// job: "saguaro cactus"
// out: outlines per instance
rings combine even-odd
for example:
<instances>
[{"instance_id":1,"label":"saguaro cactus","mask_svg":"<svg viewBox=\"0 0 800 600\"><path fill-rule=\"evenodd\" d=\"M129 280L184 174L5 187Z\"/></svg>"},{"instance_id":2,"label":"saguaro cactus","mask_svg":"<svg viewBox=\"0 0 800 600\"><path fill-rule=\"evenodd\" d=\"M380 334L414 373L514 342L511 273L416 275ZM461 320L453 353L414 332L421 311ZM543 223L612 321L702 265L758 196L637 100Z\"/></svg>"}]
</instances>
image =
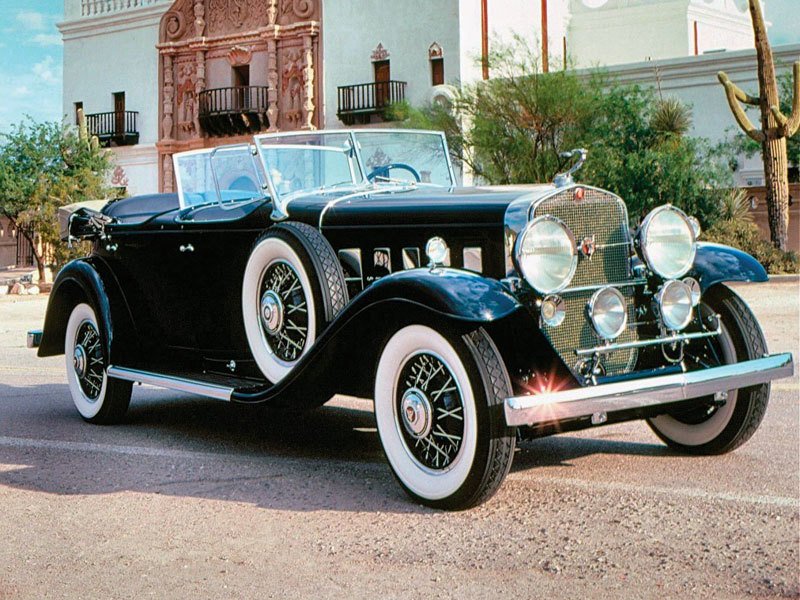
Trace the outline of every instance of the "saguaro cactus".
<instances>
[{"instance_id":1,"label":"saguaro cactus","mask_svg":"<svg viewBox=\"0 0 800 600\"><path fill-rule=\"evenodd\" d=\"M93 149L97 150L99 147L99 138L95 135L89 136L86 119L83 108L79 108L77 112L79 136L79 139L86 143Z\"/></svg>"},{"instance_id":2,"label":"saguaro cactus","mask_svg":"<svg viewBox=\"0 0 800 600\"><path fill-rule=\"evenodd\" d=\"M738 124L749 137L761 144L765 172L767 203L771 240L778 249L786 250L788 241L789 201L787 139L797 133L800 126L800 61L795 63L793 68L794 82L794 95L791 115L787 117L780 110L779 94L772 52L759 0L749 0L749 7L754 31L757 56L759 87L759 97L750 96L733 83L724 72L719 72L718 77L725 89L731 110ZM761 128L754 127L741 104L759 106L761 114Z\"/></svg>"}]
</instances>

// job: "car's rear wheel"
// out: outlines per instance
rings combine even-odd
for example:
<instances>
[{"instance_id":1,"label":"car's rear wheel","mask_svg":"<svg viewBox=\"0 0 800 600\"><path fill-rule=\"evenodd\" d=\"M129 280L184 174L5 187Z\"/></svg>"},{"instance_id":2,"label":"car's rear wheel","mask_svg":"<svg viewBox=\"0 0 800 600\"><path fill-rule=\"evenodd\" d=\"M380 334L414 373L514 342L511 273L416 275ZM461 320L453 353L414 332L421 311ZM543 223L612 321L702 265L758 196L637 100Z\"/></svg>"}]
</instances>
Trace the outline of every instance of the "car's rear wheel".
<instances>
[{"instance_id":1,"label":"car's rear wheel","mask_svg":"<svg viewBox=\"0 0 800 600\"><path fill-rule=\"evenodd\" d=\"M728 395L724 400L709 397L695 403L692 408L679 410L650 419L648 423L658 437L673 449L692 454L719 454L733 451L752 437L762 420L766 411L771 386L767 383L735 390L720 390ZM707 368L759 358L767 353L766 341L755 317L745 302L726 286L720 285L706 293L698 309L700 318L715 320L715 315L720 315L721 335L696 341L685 348L686 361L699 368Z\"/></svg>"},{"instance_id":2,"label":"car's rear wheel","mask_svg":"<svg viewBox=\"0 0 800 600\"><path fill-rule=\"evenodd\" d=\"M254 243L244 274L242 293L242 307L245 329L250 349L260 370L271 382L276 383L288 374L300 359L311 347L322 330L344 307L347 301L347 293L341 267L332 248L318 231L304 223L286 222L272 227Z\"/></svg>"},{"instance_id":3,"label":"car's rear wheel","mask_svg":"<svg viewBox=\"0 0 800 600\"><path fill-rule=\"evenodd\" d=\"M82 302L74 307L68 320L65 337L65 348L67 379L73 402L84 420L98 424L106 424L116 422L124 417L130 403L132 383L108 377L106 371L108 360L101 337L99 324L95 313L91 306Z\"/></svg>"},{"instance_id":4,"label":"car's rear wheel","mask_svg":"<svg viewBox=\"0 0 800 600\"><path fill-rule=\"evenodd\" d=\"M506 426L503 414L503 402L511 393L510 381L497 350L488 335L481 329L464 336L446 336L426 326L410 325L399 330L388 341L381 354L376 374L375 391L375 413L382 446L394 475L406 492L417 501L432 507L454 510L469 508L490 498L500 486L511 465L515 443L515 430Z\"/></svg>"}]
</instances>

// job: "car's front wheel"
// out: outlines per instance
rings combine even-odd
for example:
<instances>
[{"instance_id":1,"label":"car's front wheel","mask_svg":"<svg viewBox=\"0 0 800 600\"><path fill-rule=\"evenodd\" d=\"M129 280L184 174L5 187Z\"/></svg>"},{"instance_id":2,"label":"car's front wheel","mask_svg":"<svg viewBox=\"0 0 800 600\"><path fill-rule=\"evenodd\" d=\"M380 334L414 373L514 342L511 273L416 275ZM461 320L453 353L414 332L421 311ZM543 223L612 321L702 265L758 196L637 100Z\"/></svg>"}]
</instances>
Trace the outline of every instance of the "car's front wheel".
<instances>
[{"instance_id":1,"label":"car's front wheel","mask_svg":"<svg viewBox=\"0 0 800 600\"><path fill-rule=\"evenodd\" d=\"M767 383L735 390L720 390L724 398L709 397L694 403L692 408L678 410L650 419L649 424L659 438L672 448L689 454L722 454L738 448L754 434L765 414L771 386ZM707 293L698 307L700 318L715 320L719 314L721 332L719 336L694 342L685 348L685 360L698 368L709 368L763 357L767 352L766 341L755 317L745 302L725 285L719 285Z\"/></svg>"},{"instance_id":2,"label":"car's front wheel","mask_svg":"<svg viewBox=\"0 0 800 600\"><path fill-rule=\"evenodd\" d=\"M499 488L511 465L515 443L515 430L506 426L503 414L503 402L511 393L510 381L497 350L489 336L481 328L465 336L446 336L424 325L410 325L399 330L389 339L382 352L376 373L375 392L375 413L382 446L395 477L412 498L431 507L458 510L468 508L487 500Z\"/></svg>"},{"instance_id":3,"label":"car's front wheel","mask_svg":"<svg viewBox=\"0 0 800 600\"><path fill-rule=\"evenodd\" d=\"M108 360L101 337L99 324L95 312L89 304L81 303L73 308L67 324L65 339L65 348L67 379L73 402L84 420L97 424L107 424L119 421L126 414L131 397L132 383L108 377L106 371Z\"/></svg>"}]
</instances>

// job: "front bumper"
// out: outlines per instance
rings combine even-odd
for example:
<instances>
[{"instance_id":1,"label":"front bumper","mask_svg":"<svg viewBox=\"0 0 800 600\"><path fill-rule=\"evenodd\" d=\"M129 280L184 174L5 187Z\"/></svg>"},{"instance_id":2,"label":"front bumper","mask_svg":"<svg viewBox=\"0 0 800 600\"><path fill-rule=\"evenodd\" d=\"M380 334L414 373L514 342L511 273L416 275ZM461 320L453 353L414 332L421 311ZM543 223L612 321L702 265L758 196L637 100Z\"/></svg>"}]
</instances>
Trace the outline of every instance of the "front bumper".
<instances>
[{"instance_id":1,"label":"front bumper","mask_svg":"<svg viewBox=\"0 0 800 600\"><path fill-rule=\"evenodd\" d=\"M507 398L505 402L505 418L509 426L533 425L570 419L591 417L593 423L600 424L606 421L608 413L647 408L708 396L718 392L751 386L790 376L795 372L791 353L782 353L744 362L696 371L600 385L542 394Z\"/></svg>"}]
</instances>

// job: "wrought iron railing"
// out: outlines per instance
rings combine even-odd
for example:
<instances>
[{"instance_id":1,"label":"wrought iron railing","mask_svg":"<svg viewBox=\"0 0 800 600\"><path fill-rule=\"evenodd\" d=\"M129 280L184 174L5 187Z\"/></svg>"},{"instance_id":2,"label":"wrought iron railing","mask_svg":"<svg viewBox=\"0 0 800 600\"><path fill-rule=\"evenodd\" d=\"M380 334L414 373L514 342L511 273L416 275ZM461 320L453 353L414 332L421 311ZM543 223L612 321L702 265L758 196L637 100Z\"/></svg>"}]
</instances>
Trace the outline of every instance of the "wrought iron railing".
<instances>
[{"instance_id":1,"label":"wrought iron railing","mask_svg":"<svg viewBox=\"0 0 800 600\"><path fill-rule=\"evenodd\" d=\"M117 145L129 145L138 143L139 136L138 125L138 111L113 111L107 112L90 114L86 115L86 121L88 132L92 135L97 136L100 142L106 144L113 142Z\"/></svg>"},{"instance_id":2,"label":"wrought iron railing","mask_svg":"<svg viewBox=\"0 0 800 600\"><path fill-rule=\"evenodd\" d=\"M228 135L261 131L268 127L267 113L269 105L268 90L267 86L236 86L204 90L198 95L199 107L199 116L201 125L210 135Z\"/></svg>"},{"instance_id":3,"label":"wrought iron railing","mask_svg":"<svg viewBox=\"0 0 800 600\"><path fill-rule=\"evenodd\" d=\"M407 82L391 80L390 81L359 84L338 87L338 117L347 124L352 124L359 117L363 122L373 115L382 115L387 107L393 104L404 100Z\"/></svg>"}]
</instances>

